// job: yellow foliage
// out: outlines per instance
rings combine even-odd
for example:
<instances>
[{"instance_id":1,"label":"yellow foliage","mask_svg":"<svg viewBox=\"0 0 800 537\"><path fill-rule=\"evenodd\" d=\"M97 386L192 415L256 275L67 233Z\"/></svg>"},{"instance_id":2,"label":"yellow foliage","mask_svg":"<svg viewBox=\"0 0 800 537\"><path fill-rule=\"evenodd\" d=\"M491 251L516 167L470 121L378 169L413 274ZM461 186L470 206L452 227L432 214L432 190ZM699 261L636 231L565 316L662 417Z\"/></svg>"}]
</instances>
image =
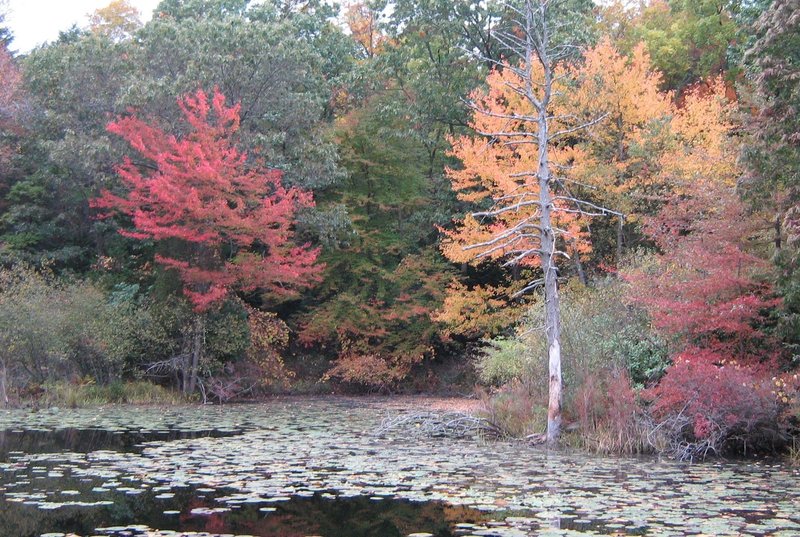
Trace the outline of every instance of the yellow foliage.
<instances>
[{"instance_id":1,"label":"yellow foliage","mask_svg":"<svg viewBox=\"0 0 800 537\"><path fill-rule=\"evenodd\" d=\"M722 77L710 81L707 87L701 86L688 93L683 107L678 110L671 122L671 129L677 141L672 150L665 153L661 158L662 180L672 186L673 192L686 193L696 188L708 187L711 182L733 188L741 173L737 163L737 149L731 142L731 135L733 124L730 119L733 108L726 95L726 88Z\"/></svg>"},{"instance_id":2,"label":"yellow foliage","mask_svg":"<svg viewBox=\"0 0 800 537\"><path fill-rule=\"evenodd\" d=\"M509 289L489 286L469 288L459 282L455 281L448 286L447 295L440 310L432 315L433 320L443 323L447 326L446 334L457 334L469 337L489 337L497 334L517 319L522 310L521 303L509 308L507 304Z\"/></svg>"},{"instance_id":3,"label":"yellow foliage","mask_svg":"<svg viewBox=\"0 0 800 537\"><path fill-rule=\"evenodd\" d=\"M681 106L675 105L673 93L659 90L662 79L654 67L644 45L636 45L629 56L621 55L607 38L586 52L583 63L573 71L578 86L569 95L570 106L579 117L597 117L607 113L605 120L589 128L576 142L569 178L594 189L593 194L603 205L624 212L629 221L638 219L649 206L646 202L677 194L685 194L693 188L712 182L721 182L727 186L733 186L739 173L736 163L736 149L731 142L731 104L727 97L724 81L719 78L688 92Z\"/></svg>"},{"instance_id":4,"label":"yellow foliage","mask_svg":"<svg viewBox=\"0 0 800 537\"><path fill-rule=\"evenodd\" d=\"M345 20L353 37L362 47L367 57L371 58L382 50L388 40L387 36L380 32L375 11L368 5L364 2L357 1L346 4L344 11Z\"/></svg>"},{"instance_id":5,"label":"yellow foliage","mask_svg":"<svg viewBox=\"0 0 800 537\"><path fill-rule=\"evenodd\" d=\"M731 107L723 80L718 79L688 93L679 107L672 93L659 90L662 80L643 44L635 45L628 56L620 53L607 38L586 52L582 62L569 69L558 68L549 110L549 132L569 131L561 138L549 140L548 154L552 169L562 180L554 189L584 199L623 213L629 222L653 212L653 204L675 195L691 195L697 189L715 185L734 186L737 176L736 149L731 142ZM469 263L506 257L512 251L535 250L539 242L536 213L539 196L537 126L533 105L518 93L523 84L513 65L490 72L485 89L476 90L470 97L476 111L470 124L477 134L453 138L450 154L461 162L461 166L446 171L459 199L496 212L489 218L467 215L451 229L443 230L442 253L453 262ZM470 289L454 284L437 319L456 327L459 333L478 332L494 322L494 310L502 296L498 289ZM561 232L562 247L572 255L585 255L591 252L588 230L589 218L577 215L571 202L557 196L554 202L553 223ZM538 266L538 256L530 255L520 263L527 267ZM519 224L534 224L520 234ZM534 70L533 79L541 81L541 73Z\"/></svg>"},{"instance_id":6,"label":"yellow foliage","mask_svg":"<svg viewBox=\"0 0 800 537\"><path fill-rule=\"evenodd\" d=\"M128 0L113 0L106 6L96 10L89 16L90 28L94 33L106 36L113 40L118 41L128 37L142 25L139 10L132 6Z\"/></svg>"}]
</instances>

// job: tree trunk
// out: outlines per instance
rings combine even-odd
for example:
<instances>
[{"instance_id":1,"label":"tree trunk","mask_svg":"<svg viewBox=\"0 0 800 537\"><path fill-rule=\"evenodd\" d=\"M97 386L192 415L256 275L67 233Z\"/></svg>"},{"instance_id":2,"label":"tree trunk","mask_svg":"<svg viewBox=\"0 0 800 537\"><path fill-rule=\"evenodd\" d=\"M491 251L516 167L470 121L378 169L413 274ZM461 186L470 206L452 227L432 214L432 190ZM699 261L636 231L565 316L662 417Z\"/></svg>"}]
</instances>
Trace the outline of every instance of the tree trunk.
<instances>
[{"instance_id":1,"label":"tree trunk","mask_svg":"<svg viewBox=\"0 0 800 537\"><path fill-rule=\"evenodd\" d=\"M8 406L9 400L7 390L7 370L4 360L0 364L0 400L3 406Z\"/></svg>"},{"instance_id":2,"label":"tree trunk","mask_svg":"<svg viewBox=\"0 0 800 537\"><path fill-rule=\"evenodd\" d=\"M193 394L197 385L199 366L202 355L204 340L205 322L205 318L203 314L198 314L195 318L192 337L191 362L188 372L188 385L184 383L184 392L187 394Z\"/></svg>"},{"instance_id":3,"label":"tree trunk","mask_svg":"<svg viewBox=\"0 0 800 537\"><path fill-rule=\"evenodd\" d=\"M588 286L588 280L581 261L579 252L573 243L573 246L571 254L573 258L575 265L576 272L580 282L584 286Z\"/></svg>"},{"instance_id":4,"label":"tree trunk","mask_svg":"<svg viewBox=\"0 0 800 537\"><path fill-rule=\"evenodd\" d=\"M546 440L548 444L554 444L559 440L561 425L562 388L560 330L560 301L558 291L558 274L555 261L556 249L556 240L552 221L553 201L550 189L549 144L549 129L548 110L552 80L552 73L543 53L539 52L539 57L543 66L545 79L544 96L538 107L538 154L539 158L537 174L539 193L541 262L544 278L545 316L549 371L549 395ZM533 55L531 50L527 59L527 66L532 65ZM533 14L528 9L529 17Z\"/></svg>"},{"instance_id":5,"label":"tree trunk","mask_svg":"<svg viewBox=\"0 0 800 537\"><path fill-rule=\"evenodd\" d=\"M624 252L624 235L623 230L624 222L624 218L620 215L617 222L617 250L616 255L617 267L619 268L621 265Z\"/></svg>"},{"instance_id":6,"label":"tree trunk","mask_svg":"<svg viewBox=\"0 0 800 537\"><path fill-rule=\"evenodd\" d=\"M524 178L525 183L518 188L515 183L513 194L500 190L501 195L495 197L496 206L490 211L473 213L473 217L496 217L512 211L522 212L519 222L487 241L469 246L488 248L478 256L485 257L504 250L512 257L504 266L515 266L529 256L538 255L543 277L529 283L517 295L538 287L543 283L547 347L549 400L546 439L548 444L555 444L560 438L562 419L562 383L560 305L556 259L559 254L568 257L564 251L559 251L557 236L562 231L553 219L560 211L591 215L594 211L584 212L582 204L598 208L594 204L573 198L550 167L549 148L554 140L598 123L607 116L573 126L564 126L550 108L556 79L555 66L572 55L572 47L550 42L555 32L549 27L548 16L556 3L549 0L524 0L524 5L508 5L515 14L514 27L499 41L523 62L518 66L499 61L494 63L504 69L510 69L520 80L519 84L505 81L512 91L526 100L533 112L498 112L485 109L484 114L526 124L525 131L481 133L508 146L535 143L538 147L537 166L512 175L515 181ZM584 273L578 255L574 251L577 272ZM560 205L571 200L576 207L568 209ZM618 249L621 253L622 235L619 229ZM571 239L567 232L566 247ZM536 130L526 128L535 124Z\"/></svg>"}]
</instances>

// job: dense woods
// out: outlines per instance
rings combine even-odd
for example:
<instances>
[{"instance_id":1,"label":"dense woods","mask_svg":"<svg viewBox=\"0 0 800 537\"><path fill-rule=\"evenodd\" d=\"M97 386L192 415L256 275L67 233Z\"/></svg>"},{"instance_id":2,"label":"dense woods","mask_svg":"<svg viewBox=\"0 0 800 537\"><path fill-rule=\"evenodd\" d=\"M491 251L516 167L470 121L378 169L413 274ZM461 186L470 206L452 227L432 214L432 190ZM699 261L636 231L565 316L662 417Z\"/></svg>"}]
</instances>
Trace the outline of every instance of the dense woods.
<instances>
[{"instance_id":1,"label":"dense woods","mask_svg":"<svg viewBox=\"0 0 800 537\"><path fill-rule=\"evenodd\" d=\"M655 0L637 3L578 0L355 0L339 5L317 0L163 0L147 23L126 0L116 0L53 42L20 54L8 29L0 30L0 391L6 405L88 385L124 399L124 382L145 381L203 400L225 401L277 392L485 392L488 416L506 432L554 442L562 435L589 449L632 452L658 449L686 459L726 450L770 450L790 445L800 418L800 270L800 3L796 0Z\"/></svg>"}]
</instances>

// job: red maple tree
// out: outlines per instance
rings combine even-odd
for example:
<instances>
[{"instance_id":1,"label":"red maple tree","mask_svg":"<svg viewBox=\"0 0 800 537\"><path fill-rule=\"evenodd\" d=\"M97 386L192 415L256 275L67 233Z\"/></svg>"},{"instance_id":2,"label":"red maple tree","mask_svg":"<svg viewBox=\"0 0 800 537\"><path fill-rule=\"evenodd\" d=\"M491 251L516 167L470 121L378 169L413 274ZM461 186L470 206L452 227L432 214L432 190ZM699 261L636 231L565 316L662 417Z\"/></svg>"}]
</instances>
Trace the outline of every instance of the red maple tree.
<instances>
[{"instance_id":1,"label":"red maple tree","mask_svg":"<svg viewBox=\"0 0 800 537\"><path fill-rule=\"evenodd\" d=\"M119 196L107 190L91 202L93 207L101 210L100 219L118 213L131 218L135 230L120 230L122 236L168 242L169 254L156 255L156 262L177 271L184 286L184 292L198 312L205 311L235 290L250 291L257 289L281 295L291 294L318 281L322 266L315 264L319 249L293 244L293 223L297 208L314 206L311 193L282 185L280 170L249 165L246 154L236 148L233 141L239 126L240 105L226 106L224 97L216 88L211 101L203 90L177 99L189 128L189 133L179 139L131 114L110 123L107 128L127 141L149 163L139 166L128 157L116 170L128 192Z\"/></svg>"},{"instance_id":2,"label":"red maple tree","mask_svg":"<svg viewBox=\"0 0 800 537\"><path fill-rule=\"evenodd\" d=\"M748 252L746 242L757 233L757 223L731 189L719 187L694 192L694 196L674 199L667 203L659 214L647 222L645 228L662 251L653 265L628 272L626 276L631 285L631 295L634 301L647 308L657 329L666 335L673 337L683 350L680 357L713 362L736 361L753 364L763 362L771 356L771 343L763 328L769 310L779 304L765 275L769 270L768 264L759 257Z\"/></svg>"}]
</instances>

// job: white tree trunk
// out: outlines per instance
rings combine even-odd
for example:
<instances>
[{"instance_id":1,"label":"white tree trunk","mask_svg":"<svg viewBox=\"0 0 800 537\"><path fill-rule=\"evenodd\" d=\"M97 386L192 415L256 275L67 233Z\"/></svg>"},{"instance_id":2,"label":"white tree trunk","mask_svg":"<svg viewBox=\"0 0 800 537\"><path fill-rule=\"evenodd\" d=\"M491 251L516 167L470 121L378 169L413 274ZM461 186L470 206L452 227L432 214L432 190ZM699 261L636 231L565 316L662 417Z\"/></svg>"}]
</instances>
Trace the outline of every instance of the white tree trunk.
<instances>
[{"instance_id":1,"label":"white tree trunk","mask_svg":"<svg viewBox=\"0 0 800 537\"><path fill-rule=\"evenodd\" d=\"M527 72L526 91L538 114L538 151L539 157L537 174L539 194L540 258L544 282L545 316L548 357L549 383L548 416L546 438L547 444L554 444L559 440L561 425L562 387L561 362L560 302L558 290L558 273L555 259L556 253L556 237L552 219L554 208L551 190L551 173L549 159L550 130L549 117L549 107L552 90L552 67L547 55L546 31L544 34L544 42L534 47L530 41L526 59ZM542 89L543 94L540 100L535 98L532 65L537 59L543 69L544 81ZM529 28L533 23L533 5L527 1L527 13Z\"/></svg>"}]
</instances>

